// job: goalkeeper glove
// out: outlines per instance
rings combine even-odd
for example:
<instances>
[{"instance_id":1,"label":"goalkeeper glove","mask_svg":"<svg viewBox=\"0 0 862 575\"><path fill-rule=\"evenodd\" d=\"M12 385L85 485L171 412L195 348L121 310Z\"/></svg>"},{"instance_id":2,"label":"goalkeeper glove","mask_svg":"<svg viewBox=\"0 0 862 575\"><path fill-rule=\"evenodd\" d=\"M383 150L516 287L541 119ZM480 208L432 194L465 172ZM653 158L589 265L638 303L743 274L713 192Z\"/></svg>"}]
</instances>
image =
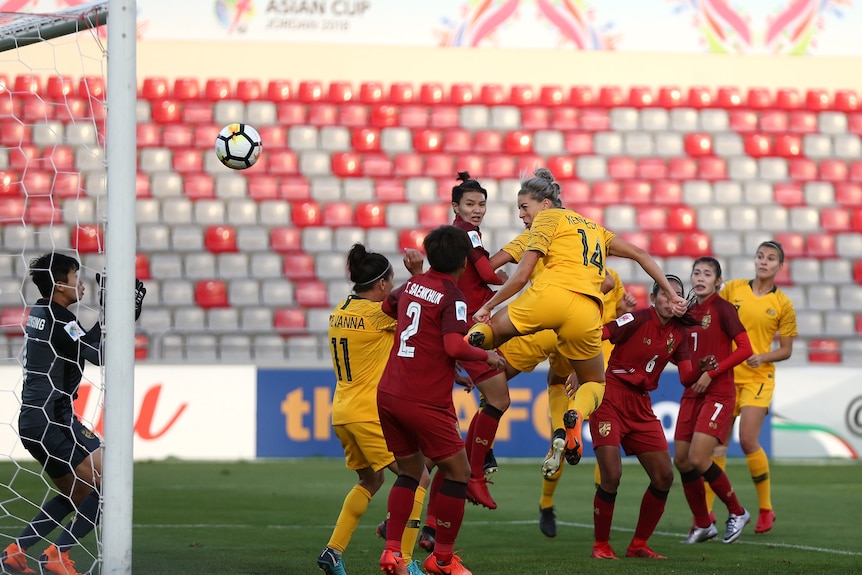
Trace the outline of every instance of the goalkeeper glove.
<instances>
[{"instance_id":1,"label":"goalkeeper glove","mask_svg":"<svg viewBox=\"0 0 862 575\"><path fill-rule=\"evenodd\" d=\"M139 319L142 311L142 303L147 291L142 280L135 278L135 320ZM97 272L95 277L99 292L99 305L104 308L105 276Z\"/></svg>"}]
</instances>

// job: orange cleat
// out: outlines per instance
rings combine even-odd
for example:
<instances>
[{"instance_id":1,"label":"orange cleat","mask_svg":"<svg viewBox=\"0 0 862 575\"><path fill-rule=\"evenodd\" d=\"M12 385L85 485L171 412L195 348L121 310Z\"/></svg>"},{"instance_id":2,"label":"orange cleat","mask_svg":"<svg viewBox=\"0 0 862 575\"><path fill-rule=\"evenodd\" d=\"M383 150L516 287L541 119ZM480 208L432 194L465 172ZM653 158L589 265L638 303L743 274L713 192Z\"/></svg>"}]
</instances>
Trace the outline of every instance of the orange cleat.
<instances>
[{"instance_id":1,"label":"orange cleat","mask_svg":"<svg viewBox=\"0 0 862 575\"><path fill-rule=\"evenodd\" d=\"M754 531L756 533L765 533L771 530L774 524L776 517L774 510L770 509L760 509L758 519Z\"/></svg>"},{"instance_id":2,"label":"orange cleat","mask_svg":"<svg viewBox=\"0 0 862 575\"><path fill-rule=\"evenodd\" d=\"M0 555L0 562L3 572L9 571L18 574L31 574L36 572L32 569L27 566L27 557L24 550L16 543L10 543Z\"/></svg>"},{"instance_id":3,"label":"orange cleat","mask_svg":"<svg viewBox=\"0 0 862 575\"><path fill-rule=\"evenodd\" d=\"M471 575L473 574L462 565L460 557L454 554L448 564L440 564L434 554L427 557L423 564L425 571L430 575Z\"/></svg>"},{"instance_id":4,"label":"orange cleat","mask_svg":"<svg viewBox=\"0 0 862 575\"><path fill-rule=\"evenodd\" d=\"M563 418L566 436L565 451L565 457L567 462L571 465L578 465L582 456L582 417L578 410L573 409L566 412Z\"/></svg>"},{"instance_id":5,"label":"orange cleat","mask_svg":"<svg viewBox=\"0 0 862 575\"><path fill-rule=\"evenodd\" d=\"M615 554L613 549L608 542L595 542L590 556L595 559L601 559L616 560L620 559Z\"/></svg>"},{"instance_id":6,"label":"orange cleat","mask_svg":"<svg viewBox=\"0 0 862 575\"><path fill-rule=\"evenodd\" d=\"M381 571L387 575L409 575L405 561L399 556L389 549L383 551L380 560L380 565Z\"/></svg>"},{"instance_id":7,"label":"orange cleat","mask_svg":"<svg viewBox=\"0 0 862 575\"><path fill-rule=\"evenodd\" d=\"M626 551L626 557L657 559L666 559L666 557L659 554L654 551L644 543L642 544L631 543Z\"/></svg>"},{"instance_id":8,"label":"orange cleat","mask_svg":"<svg viewBox=\"0 0 862 575\"><path fill-rule=\"evenodd\" d=\"M39 560L42 570L57 575L81 575L74 569L75 562L69 558L70 551L60 552L58 548L54 545L50 545L43 553Z\"/></svg>"}]
</instances>

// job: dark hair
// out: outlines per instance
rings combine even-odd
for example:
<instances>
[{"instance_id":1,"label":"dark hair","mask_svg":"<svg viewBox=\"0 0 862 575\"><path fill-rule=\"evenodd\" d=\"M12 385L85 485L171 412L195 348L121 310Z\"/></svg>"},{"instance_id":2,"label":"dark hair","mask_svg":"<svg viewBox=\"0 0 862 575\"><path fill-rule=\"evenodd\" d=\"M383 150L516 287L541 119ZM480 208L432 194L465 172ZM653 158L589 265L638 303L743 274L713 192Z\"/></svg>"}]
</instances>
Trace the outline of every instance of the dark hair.
<instances>
[{"instance_id":1,"label":"dark hair","mask_svg":"<svg viewBox=\"0 0 862 575\"><path fill-rule=\"evenodd\" d=\"M721 277L722 275L721 265L716 258L709 256L703 256L698 258L694 261L692 265L692 269L699 263L705 263L709 264L713 267L717 277Z\"/></svg>"},{"instance_id":2,"label":"dark hair","mask_svg":"<svg viewBox=\"0 0 862 575\"><path fill-rule=\"evenodd\" d=\"M524 195L528 194L533 199L540 202L546 199L550 201L553 206L557 208L562 208L562 203L560 197L560 185L555 181L552 173L547 168L537 168L534 172L534 177L521 180L521 188L518 195Z\"/></svg>"},{"instance_id":3,"label":"dark hair","mask_svg":"<svg viewBox=\"0 0 862 575\"><path fill-rule=\"evenodd\" d=\"M372 288L374 283L383 278L391 278L394 272L387 258L379 253L368 252L363 244L356 242L348 253L347 266L350 279L354 284L353 291L359 294Z\"/></svg>"},{"instance_id":4,"label":"dark hair","mask_svg":"<svg viewBox=\"0 0 862 575\"><path fill-rule=\"evenodd\" d=\"M683 281L677 276L672 274L666 274L665 277L669 282L676 282L680 286L682 293L681 297L685 298L685 290ZM659 293L660 287L658 283L654 281L652 288L651 293L654 297Z\"/></svg>"},{"instance_id":5,"label":"dark hair","mask_svg":"<svg viewBox=\"0 0 862 575\"><path fill-rule=\"evenodd\" d=\"M456 227L449 225L445 225L434 229L424 238L423 244L431 269L441 273L450 273L462 267L467 256L472 248L472 244L466 232Z\"/></svg>"},{"instance_id":6,"label":"dark hair","mask_svg":"<svg viewBox=\"0 0 862 575\"><path fill-rule=\"evenodd\" d=\"M41 295L46 298L51 297L56 283L61 282L66 283L70 272L80 270L80 263L73 257L57 253L48 253L32 259L29 264L30 274L32 280L37 287Z\"/></svg>"},{"instance_id":7,"label":"dark hair","mask_svg":"<svg viewBox=\"0 0 862 575\"><path fill-rule=\"evenodd\" d=\"M459 203L465 192L481 192L487 200L487 191L481 186L477 180L471 179L469 174L466 170L462 172L458 172L457 180L463 183L457 185L452 188L452 202L456 204Z\"/></svg>"},{"instance_id":8,"label":"dark hair","mask_svg":"<svg viewBox=\"0 0 862 575\"><path fill-rule=\"evenodd\" d=\"M768 240L762 242L758 247L758 251L760 248L767 247L772 248L777 250L779 255L779 262L783 264L785 257L784 251L782 246L779 242L772 240Z\"/></svg>"}]
</instances>

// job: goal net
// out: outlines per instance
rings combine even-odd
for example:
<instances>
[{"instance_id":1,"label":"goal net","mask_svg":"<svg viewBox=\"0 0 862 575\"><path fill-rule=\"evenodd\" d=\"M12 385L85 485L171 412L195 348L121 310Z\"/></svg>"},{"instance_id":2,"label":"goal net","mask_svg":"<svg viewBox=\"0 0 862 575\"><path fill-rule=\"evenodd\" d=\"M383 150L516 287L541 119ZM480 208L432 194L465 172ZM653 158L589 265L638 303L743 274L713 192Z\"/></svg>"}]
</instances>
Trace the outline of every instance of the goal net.
<instances>
[{"instance_id":1,"label":"goal net","mask_svg":"<svg viewBox=\"0 0 862 575\"><path fill-rule=\"evenodd\" d=\"M30 259L50 251L71 256L80 261L85 294L80 303L69 307L85 330L90 328L100 317L95 274L105 268L105 224L107 200L107 166L105 148L107 109L107 58L105 26L110 1L84 3L79 0L0 0L0 244L0 470L0 551L18 539L24 529L60 491L24 447L18 435L17 420L21 404L24 328L29 306L41 296L28 276ZM91 366L86 370L73 406L84 425L101 436L103 430L104 370ZM102 534L98 528L70 549L79 572L101 572ZM39 570L37 562L47 546L53 544L74 517L74 512L25 552L27 567Z\"/></svg>"}]
</instances>

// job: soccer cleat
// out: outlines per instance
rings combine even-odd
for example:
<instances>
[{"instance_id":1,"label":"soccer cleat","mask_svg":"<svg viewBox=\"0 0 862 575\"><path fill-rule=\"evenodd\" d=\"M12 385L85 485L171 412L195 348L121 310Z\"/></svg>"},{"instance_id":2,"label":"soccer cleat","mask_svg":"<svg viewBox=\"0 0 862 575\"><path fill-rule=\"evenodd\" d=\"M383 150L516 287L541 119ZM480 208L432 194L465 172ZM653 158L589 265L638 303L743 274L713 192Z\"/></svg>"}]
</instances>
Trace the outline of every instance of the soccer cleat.
<instances>
[{"instance_id":1,"label":"soccer cleat","mask_svg":"<svg viewBox=\"0 0 862 575\"><path fill-rule=\"evenodd\" d=\"M716 517L714 513L715 512L710 511L709 514L709 519L710 523L716 523ZM692 525L691 529L693 529L697 527L696 521L694 517L692 517Z\"/></svg>"},{"instance_id":2,"label":"soccer cleat","mask_svg":"<svg viewBox=\"0 0 862 575\"><path fill-rule=\"evenodd\" d=\"M420 566L419 562L413 559L407 566L407 571L409 575L425 575Z\"/></svg>"},{"instance_id":3,"label":"soccer cleat","mask_svg":"<svg viewBox=\"0 0 862 575\"><path fill-rule=\"evenodd\" d=\"M478 323L470 327L467 334L464 339L469 345L488 350L493 349L493 332L490 326L484 323Z\"/></svg>"},{"instance_id":4,"label":"soccer cleat","mask_svg":"<svg viewBox=\"0 0 862 575\"><path fill-rule=\"evenodd\" d=\"M390 550L383 550L380 560L380 567L382 572L388 575L409 575L406 564L402 558Z\"/></svg>"},{"instance_id":5,"label":"soccer cleat","mask_svg":"<svg viewBox=\"0 0 862 575\"><path fill-rule=\"evenodd\" d=\"M726 531L723 539L723 543L732 543L740 537L744 528L750 521L750 513L744 509L742 515L738 515L730 514L726 523Z\"/></svg>"},{"instance_id":6,"label":"soccer cleat","mask_svg":"<svg viewBox=\"0 0 862 575\"><path fill-rule=\"evenodd\" d=\"M419 533L418 542L418 546L425 551L429 553L433 553L436 542L436 530L428 525L424 525Z\"/></svg>"},{"instance_id":7,"label":"soccer cleat","mask_svg":"<svg viewBox=\"0 0 862 575\"><path fill-rule=\"evenodd\" d=\"M656 559L666 559L666 557L657 553L645 544L636 545L634 544L630 544L626 551L626 557Z\"/></svg>"},{"instance_id":8,"label":"soccer cleat","mask_svg":"<svg viewBox=\"0 0 862 575\"><path fill-rule=\"evenodd\" d=\"M75 562L69 558L70 551L60 552L56 545L50 545L43 553L40 557L39 561L42 571L52 573L56 575L81 575L74 569ZM342 569L339 575L345 574Z\"/></svg>"},{"instance_id":9,"label":"soccer cleat","mask_svg":"<svg viewBox=\"0 0 862 575\"><path fill-rule=\"evenodd\" d=\"M718 535L718 530L714 523L713 523L706 527L693 527L689 533L688 537L681 543L692 544L703 542L712 539Z\"/></svg>"},{"instance_id":10,"label":"soccer cleat","mask_svg":"<svg viewBox=\"0 0 862 575\"><path fill-rule=\"evenodd\" d=\"M566 431L561 428L554 431L551 444L551 448L547 456L542 465L542 473L545 478L551 478L560 468L562 461L562 455L565 449L566 443Z\"/></svg>"},{"instance_id":11,"label":"soccer cleat","mask_svg":"<svg viewBox=\"0 0 862 575\"><path fill-rule=\"evenodd\" d=\"M319 554L317 561L318 567L326 573L326 575L346 575L346 573L341 555L334 550L328 547L327 547Z\"/></svg>"},{"instance_id":12,"label":"soccer cleat","mask_svg":"<svg viewBox=\"0 0 862 575\"><path fill-rule=\"evenodd\" d=\"M567 411L564 415L563 420L565 428L565 457L567 462L571 465L577 465L582 457L582 439L581 435L582 431L582 418L579 412L575 409Z\"/></svg>"},{"instance_id":13,"label":"soccer cleat","mask_svg":"<svg viewBox=\"0 0 862 575\"><path fill-rule=\"evenodd\" d=\"M493 452L493 448L489 448L486 454L483 469L486 477L489 477L498 472L498 465L495 457Z\"/></svg>"},{"instance_id":14,"label":"soccer cleat","mask_svg":"<svg viewBox=\"0 0 862 575\"><path fill-rule=\"evenodd\" d=\"M27 562L27 557L24 550L16 543L10 543L0 555L0 566L2 566L2 572L9 572L19 574L25 574L36 573L33 569L29 568Z\"/></svg>"},{"instance_id":15,"label":"soccer cleat","mask_svg":"<svg viewBox=\"0 0 862 575\"><path fill-rule=\"evenodd\" d=\"M435 555L431 554L426 559L423 564L425 571L431 575L471 575L473 574L462 565L460 557L453 554L452 558L448 564L440 564L437 560Z\"/></svg>"},{"instance_id":16,"label":"soccer cleat","mask_svg":"<svg viewBox=\"0 0 862 575\"><path fill-rule=\"evenodd\" d=\"M386 538L386 534L387 520L385 519L379 523L376 528L376 534L381 538L385 540Z\"/></svg>"},{"instance_id":17,"label":"soccer cleat","mask_svg":"<svg viewBox=\"0 0 862 575\"><path fill-rule=\"evenodd\" d=\"M552 538L556 537L557 532L556 527L556 521L554 508L553 506L548 508L540 508L539 527L541 532L547 537Z\"/></svg>"},{"instance_id":18,"label":"soccer cleat","mask_svg":"<svg viewBox=\"0 0 862 575\"><path fill-rule=\"evenodd\" d=\"M774 524L776 517L773 509L760 509L758 519L754 531L756 533L765 533L771 530Z\"/></svg>"},{"instance_id":19,"label":"soccer cleat","mask_svg":"<svg viewBox=\"0 0 862 575\"><path fill-rule=\"evenodd\" d=\"M471 477L468 482L466 499L474 504L481 505L490 509L496 509L497 505L490 493L487 486L490 481L484 477Z\"/></svg>"},{"instance_id":20,"label":"soccer cleat","mask_svg":"<svg viewBox=\"0 0 862 575\"><path fill-rule=\"evenodd\" d=\"M595 542L591 554L591 558L599 559L619 560L614 551L608 542Z\"/></svg>"}]
</instances>

